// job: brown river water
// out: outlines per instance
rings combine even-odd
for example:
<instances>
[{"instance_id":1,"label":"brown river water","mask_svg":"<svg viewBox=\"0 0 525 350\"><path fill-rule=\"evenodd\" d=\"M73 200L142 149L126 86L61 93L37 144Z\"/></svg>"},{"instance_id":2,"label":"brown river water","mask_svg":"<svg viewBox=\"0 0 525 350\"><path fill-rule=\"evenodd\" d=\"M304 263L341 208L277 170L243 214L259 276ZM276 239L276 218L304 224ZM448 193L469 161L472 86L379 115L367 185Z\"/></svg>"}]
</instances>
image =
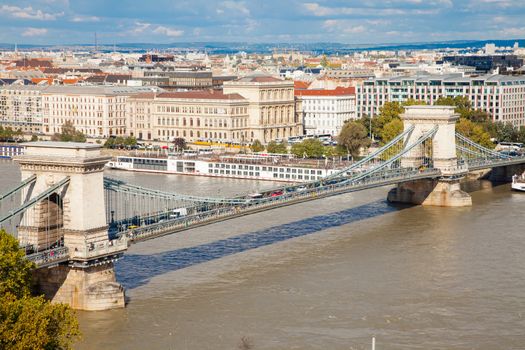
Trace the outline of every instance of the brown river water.
<instances>
[{"instance_id":1,"label":"brown river water","mask_svg":"<svg viewBox=\"0 0 525 350\"><path fill-rule=\"evenodd\" d=\"M128 299L127 309L101 312L79 312L84 340L74 347L79 350L107 349L370 349L372 336L376 338L376 349L525 349L525 193L511 192L509 184L472 192L474 206L462 209L397 206L389 205L385 200L388 188L381 188L314 201L243 217L144 242L133 246L116 265L118 280L125 286ZM256 191L276 184L211 178L107 172L107 175L145 186L187 193L222 196ZM18 182L18 170L12 162L0 161L0 191Z\"/></svg>"}]
</instances>

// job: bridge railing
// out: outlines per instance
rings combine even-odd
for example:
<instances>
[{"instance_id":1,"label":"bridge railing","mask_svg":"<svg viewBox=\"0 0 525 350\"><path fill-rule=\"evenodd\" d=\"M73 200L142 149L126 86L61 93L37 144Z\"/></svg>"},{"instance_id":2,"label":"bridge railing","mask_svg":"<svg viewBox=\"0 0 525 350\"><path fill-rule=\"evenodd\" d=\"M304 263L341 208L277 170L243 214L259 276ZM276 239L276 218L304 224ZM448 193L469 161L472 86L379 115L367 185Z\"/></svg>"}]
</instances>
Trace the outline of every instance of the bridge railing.
<instances>
[{"instance_id":1,"label":"bridge railing","mask_svg":"<svg viewBox=\"0 0 525 350\"><path fill-rule=\"evenodd\" d=\"M26 254L26 259L34 263L38 268L45 265L49 265L58 262L66 260L69 258L69 249L66 247L58 247L27 255Z\"/></svg>"},{"instance_id":2,"label":"bridge railing","mask_svg":"<svg viewBox=\"0 0 525 350\"><path fill-rule=\"evenodd\" d=\"M466 161L470 169L471 168L475 168L479 169L486 168L502 166L514 164L525 163L525 156L514 156L516 157L504 158L480 159L470 159Z\"/></svg>"},{"instance_id":3,"label":"bridge railing","mask_svg":"<svg viewBox=\"0 0 525 350\"><path fill-rule=\"evenodd\" d=\"M104 256L119 253L125 251L128 247L128 240L126 236L122 236L118 238L111 240L107 240L99 242L95 242L88 244L82 249L77 248L71 252L71 258L74 259L84 259L82 260L91 259L100 256Z\"/></svg>"},{"instance_id":4,"label":"bridge railing","mask_svg":"<svg viewBox=\"0 0 525 350\"><path fill-rule=\"evenodd\" d=\"M458 165L457 166L442 168L438 169L440 170L442 175L450 177L457 176L461 176L467 173L469 169L469 164L465 163L458 163Z\"/></svg>"},{"instance_id":5,"label":"bridge railing","mask_svg":"<svg viewBox=\"0 0 525 350\"><path fill-rule=\"evenodd\" d=\"M242 215L247 212L260 210L271 207L277 207L289 202L296 201L301 201L306 199L338 193L350 192L365 187L380 186L408 180L418 178L439 177L440 171L436 169L392 169L387 171L381 172L355 182L347 183L342 182L338 183L328 184L318 187L308 188L300 192L296 192L284 193L278 196L251 200L242 205L215 208L211 210L142 227L131 230L124 233L132 240L138 240L164 233L170 230L181 230L196 225L212 221L217 221L224 218Z\"/></svg>"}]
</instances>

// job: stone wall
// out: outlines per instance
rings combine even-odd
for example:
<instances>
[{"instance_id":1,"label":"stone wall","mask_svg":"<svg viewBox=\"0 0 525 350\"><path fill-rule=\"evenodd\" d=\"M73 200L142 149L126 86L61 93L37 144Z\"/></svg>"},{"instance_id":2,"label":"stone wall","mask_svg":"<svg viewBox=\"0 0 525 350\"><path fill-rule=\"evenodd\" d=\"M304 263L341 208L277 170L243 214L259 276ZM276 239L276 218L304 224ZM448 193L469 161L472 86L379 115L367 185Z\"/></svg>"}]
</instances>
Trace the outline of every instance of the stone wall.
<instances>
[{"instance_id":1,"label":"stone wall","mask_svg":"<svg viewBox=\"0 0 525 350\"><path fill-rule=\"evenodd\" d=\"M125 297L123 287L116 280L112 262L107 264L85 268L76 268L62 265L48 269L39 269L34 272L35 288L53 302L69 304L74 309L93 311L98 310L104 310L116 308L121 308L125 306Z\"/></svg>"}]
</instances>

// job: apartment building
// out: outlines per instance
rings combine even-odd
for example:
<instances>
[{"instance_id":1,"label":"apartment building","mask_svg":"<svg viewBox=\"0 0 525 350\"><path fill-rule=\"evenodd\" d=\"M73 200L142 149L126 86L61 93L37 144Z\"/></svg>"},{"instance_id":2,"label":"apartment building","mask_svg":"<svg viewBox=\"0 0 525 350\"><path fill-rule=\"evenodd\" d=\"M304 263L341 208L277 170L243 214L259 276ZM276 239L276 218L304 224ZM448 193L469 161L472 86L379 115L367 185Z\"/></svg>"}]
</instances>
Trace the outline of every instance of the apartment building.
<instances>
[{"instance_id":1,"label":"apartment building","mask_svg":"<svg viewBox=\"0 0 525 350\"><path fill-rule=\"evenodd\" d=\"M367 80L357 87L357 117L359 118L365 115L376 115L385 102L391 101L404 102L409 99L422 100L431 105L441 97L447 97L466 96L471 102L473 108L483 110L491 116L493 121L509 122L516 126L525 125L525 77L500 75L485 75L469 77L465 77L459 74L437 75L411 76L387 78L379 78Z\"/></svg>"},{"instance_id":2,"label":"apartment building","mask_svg":"<svg viewBox=\"0 0 525 350\"><path fill-rule=\"evenodd\" d=\"M337 87L336 89L330 90L295 90L296 106L297 111L301 110L301 117L303 121L305 135L324 135L329 134L333 136L338 135L345 121L353 119L356 119L356 102L355 87L346 88L342 87Z\"/></svg>"},{"instance_id":3,"label":"apartment building","mask_svg":"<svg viewBox=\"0 0 525 350\"><path fill-rule=\"evenodd\" d=\"M172 88L198 89L211 88L213 84L212 71L177 71L179 70L169 71L153 70L144 72L144 78L151 80L154 80L158 78L162 80L167 78L167 84L161 86L168 86Z\"/></svg>"},{"instance_id":4,"label":"apartment building","mask_svg":"<svg viewBox=\"0 0 525 350\"><path fill-rule=\"evenodd\" d=\"M0 126L5 127L10 127L15 130L21 130L26 133L40 133L42 130L43 116L43 111L41 93L45 91L46 87L34 85L7 85L0 87Z\"/></svg>"},{"instance_id":5,"label":"apartment building","mask_svg":"<svg viewBox=\"0 0 525 350\"><path fill-rule=\"evenodd\" d=\"M201 91L167 92L156 94L142 94L134 96L128 99L128 116L127 129L129 134L141 139L150 140L171 141L175 138L181 137L188 141L205 140L241 143L248 142L250 133L248 108L250 103L238 94L227 94L217 90L205 90Z\"/></svg>"},{"instance_id":6,"label":"apartment building","mask_svg":"<svg viewBox=\"0 0 525 350\"><path fill-rule=\"evenodd\" d=\"M249 103L248 111L250 132L248 136L248 141L260 140L261 142L266 143L278 139L285 139L291 136L302 135L302 120L299 119L294 110L294 85L293 81L283 80L265 75L253 75L230 81L226 81L223 86L224 94L238 94L245 98Z\"/></svg>"},{"instance_id":7,"label":"apartment building","mask_svg":"<svg viewBox=\"0 0 525 350\"><path fill-rule=\"evenodd\" d=\"M126 136L126 104L128 97L143 92L152 91L147 87L140 88L105 86L50 86L41 93L44 112L43 117L43 132L50 135L61 132L63 124L67 121L72 122L74 127L89 137Z\"/></svg>"}]
</instances>

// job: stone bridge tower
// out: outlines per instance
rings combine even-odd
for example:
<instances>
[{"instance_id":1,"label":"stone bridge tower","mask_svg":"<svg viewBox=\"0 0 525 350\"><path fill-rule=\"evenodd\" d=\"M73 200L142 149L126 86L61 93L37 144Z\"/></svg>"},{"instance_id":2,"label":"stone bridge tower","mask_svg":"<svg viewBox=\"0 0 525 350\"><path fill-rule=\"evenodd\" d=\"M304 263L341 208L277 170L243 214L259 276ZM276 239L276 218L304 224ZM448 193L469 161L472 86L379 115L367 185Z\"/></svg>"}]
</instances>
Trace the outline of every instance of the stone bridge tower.
<instances>
[{"instance_id":1,"label":"stone bridge tower","mask_svg":"<svg viewBox=\"0 0 525 350\"><path fill-rule=\"evenodd\" d=\"M62 243L68 249L69 260L51 267L36 270L35 278L41 291L52 301L67 303L76 309L89 310L99 310L124 307L124 292L122 286L116 282L113 266L113 262L122 255L127 248L126 240L110 241L108 237L105 210L103 180L103 169L109 158L101 155L100 146L91 144L59 142L35 142L25 144L26 148L25 154L14 159L21 165L22 181L36 174L36 182L25 196L28 200L36 197L54 185L67 178L69 182L26 211L18 231L18 237L21 244L34 246L40 250L48 249L51 242Z\"/></svg>"},{"instance_id":2,"label":"stone bridge tower","mask_svg":"<svg viewBox=\"0 0 525 350\"><path fill-rule=\"evenodd\" d=\"M426 205L455 207L460 206L472 206L472 201L470 195L460 189L460 180L465 176L467 169L458 166L456 150L455 125L460 116L454 112L454 106L406 106L405 113L401 116L405 129L412 125L416 128L405 139L405 144L410 144L416 141L422 136L437 126L437 130L432 139L432 157L433 167L441 171L441 178L418 180L398 184L388 195L388 200L392 202L399 202ZM408 152L401 161L402 167L410 167L417 168L422 165L425 151L421 145Z\"/></svg>"}]
</instances>

